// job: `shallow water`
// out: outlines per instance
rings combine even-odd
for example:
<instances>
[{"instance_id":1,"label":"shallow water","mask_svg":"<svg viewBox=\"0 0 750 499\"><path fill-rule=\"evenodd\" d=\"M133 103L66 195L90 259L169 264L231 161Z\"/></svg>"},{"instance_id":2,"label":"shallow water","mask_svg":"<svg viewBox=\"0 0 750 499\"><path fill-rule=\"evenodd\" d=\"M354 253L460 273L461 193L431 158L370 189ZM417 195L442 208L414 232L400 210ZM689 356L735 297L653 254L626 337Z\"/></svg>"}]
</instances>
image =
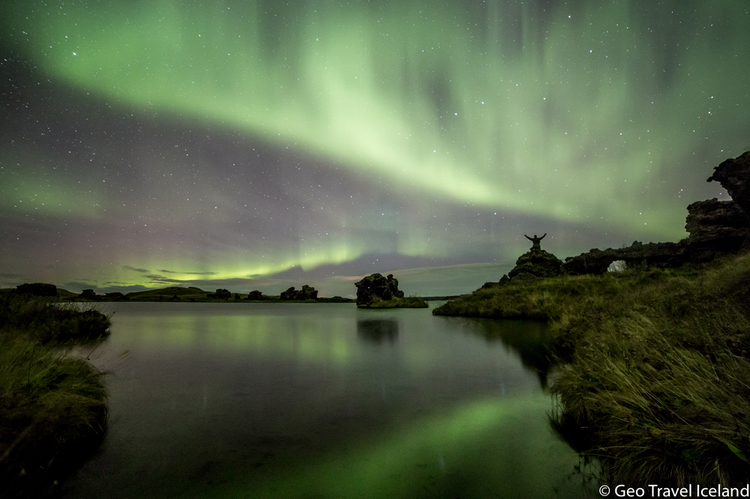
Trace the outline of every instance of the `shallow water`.
<instances>
[{"instance_id":1,"label":"shallow water","mask_svg":"<svg viewBox=\"0 0 750 499\"><path fill-rule=\"evenodd\" d=\"M477 320L435 317L427 309L359 310L352 304L262 304L112 303L104 312L114 312L111 338L90 353L91 360L108 374L110 417L108 434L100 451L69 480L59 486L63 497L160 497L387 498L440 497L581 497L591 492L574 471L578 456L551 431L548 420L552 400L543 390L545 364L539 348L544 326L531 322Z\"/></svg>"}]
</instances>

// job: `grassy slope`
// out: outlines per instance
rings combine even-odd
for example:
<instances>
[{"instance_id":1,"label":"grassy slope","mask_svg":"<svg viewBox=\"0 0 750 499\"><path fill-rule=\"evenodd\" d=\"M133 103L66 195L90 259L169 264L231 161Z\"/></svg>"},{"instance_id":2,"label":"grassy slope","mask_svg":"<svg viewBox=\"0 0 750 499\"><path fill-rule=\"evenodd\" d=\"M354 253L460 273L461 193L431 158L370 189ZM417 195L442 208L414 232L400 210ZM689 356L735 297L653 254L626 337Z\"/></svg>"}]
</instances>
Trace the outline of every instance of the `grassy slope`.
<instances>
[{"instance_id":1,"label":"grassy slope","mask_svg":"<svg viewBox=\"0 0 750 499\"><path fill-rule=\"evenodd\" d=\"M390 300L377 300L363 308L385 309L390 308L428 308L428 303L424 300L418 297L407 297L401 298L395 297Z\"/></svg>"},{"instance_id":2,"label":"grassy slope","mask_svg":"<svg viewBox=\"0 0 750 499\"><path fill-rule=\"evenodd\" d=\"M447 303L437 314L546 319L551 322L553 348L564 364L550 389L559 396L563 407L555 423L580 451L601 458L611 483L649 484L721 483L725 485L744 485L750 473L750 336L750 256L741 256L702 270L653 271L618 275L573 277L542 280L477 291L473 296Z\"/></svg>"},{"instance_id":3,"label":"grassy slope","mask_svg":"<svg viewBox=\"0 0 750 499\"><path fill-rule=\"evenodd\" d=\"M95 310L79 312L69 307L57 308L40 299L20 298L8 293L0 298L0 413L0 495L25 496L36 492L66 472L101 441L106 427L106 392L99 372L83 360L64 357L63 345L94 341L106 333L110 320Z\"/></svg>"}]
</instances>

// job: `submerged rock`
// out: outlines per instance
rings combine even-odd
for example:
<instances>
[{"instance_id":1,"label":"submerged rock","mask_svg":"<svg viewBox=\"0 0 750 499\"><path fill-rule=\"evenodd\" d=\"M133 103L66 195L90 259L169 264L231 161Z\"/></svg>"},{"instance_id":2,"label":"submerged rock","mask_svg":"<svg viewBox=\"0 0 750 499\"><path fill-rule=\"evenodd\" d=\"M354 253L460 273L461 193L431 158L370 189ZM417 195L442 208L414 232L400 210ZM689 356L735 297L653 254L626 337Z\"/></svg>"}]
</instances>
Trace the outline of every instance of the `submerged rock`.
<instances>
[{"instance_id":1,"label":"submerged rock","mask_svg":"<svg viewBox=\"0 0 750 499\"><path fill-rule=\"evenodd\" d=\"M377 301L388 301L394 298L404 298L404 293L398 289L398 280L390 273L386 278L379 273L374 273L355 283L357 290L357 307L366 307L371 305Z\"/></svg>"}]
</instances>

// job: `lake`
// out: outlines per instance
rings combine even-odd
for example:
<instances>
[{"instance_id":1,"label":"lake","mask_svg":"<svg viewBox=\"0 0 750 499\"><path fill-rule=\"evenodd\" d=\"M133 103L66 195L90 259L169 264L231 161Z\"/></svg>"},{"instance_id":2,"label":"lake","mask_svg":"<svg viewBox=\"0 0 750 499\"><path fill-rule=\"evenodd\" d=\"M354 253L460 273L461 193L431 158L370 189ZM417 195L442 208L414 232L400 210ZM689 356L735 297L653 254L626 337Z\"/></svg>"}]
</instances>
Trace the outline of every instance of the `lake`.
<instances>
[{"instance_id":1,"label":"lake","mask_svg":"<svg viewBox=\"0 0 750 499\"><path fill-rule=\"evenodd\" d=\"M434 317L428 309L361 310L350 304L174 303L126 303L105 303L102 311L113 314L110 338L87 355L98 368L107 371L110 413L108 434L99 452L59 488L63 497L256 498L355 498L482 497L577 498L590 494L592 489L575 470L579 456L550 429L548 415L553 409L552 398L543 390L545 363L540 346L545 326L531 322Z\"/></svg>"}]
</instances>

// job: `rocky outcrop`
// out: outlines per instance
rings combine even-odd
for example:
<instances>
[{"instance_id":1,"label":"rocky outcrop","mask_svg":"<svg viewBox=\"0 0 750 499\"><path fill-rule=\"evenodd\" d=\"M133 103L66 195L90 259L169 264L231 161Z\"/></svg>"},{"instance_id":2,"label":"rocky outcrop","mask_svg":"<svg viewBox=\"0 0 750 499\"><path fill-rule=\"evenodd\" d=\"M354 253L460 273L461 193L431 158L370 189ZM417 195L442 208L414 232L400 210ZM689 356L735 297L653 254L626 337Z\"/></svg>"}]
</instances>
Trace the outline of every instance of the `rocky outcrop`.
<instances>
[{"instance_id":1,"label":"rocky outcrop","mask_svg":"<svg viewBox=\"0 0 750 499\"><path fill-rule=\"evenodd\" d=\"M507 277L511 279L520 279L539 278L554 277L560 275L561 271L562 262L553 254L541 249L533 249L528 252L520 256L516 262L516 266L509 272Z\"/></svg>"},{"instance_id":2,"label":"rocky outcrop","mask_svg":"<svg viewBox=\"0 0 750 499\"><path fill-rule=\"evenodd\" d=\"M575 257L566 258L562 268L566 274L604 273L614 261L624 261L627 267L677 267L687 263L704 263L724 255L737 253L749 247L750 235L750 152L746 152L739 157L726 160L716 167L713 174L707 181L719 181L733 199L728 202L715 199L696 202L689 205L685 228L689 234L688 238L675 243L654 243L644 244L637 242L626 248L601 250L595 249Z\"/></svg>"},{"instance_id":3,"label":"rocky outcrop","mask_svg":"<svg viewBox=\"0 0 750 499\"><path fill-rule=\"evenodd\" d=\"M313 300L317 300L318 291L311 287L307 285L303 285L301 290L296 290L294 286L289 288L280 294L280 300L285 301L289 301L293 300L298 301Z\"/></svg>"},{"instance_id":4,"label":"rocky outcrop","mask_svg":"<svg viewBox=\"0 0 750 499\"><path fill-rule=\"evenodd\" d=\"M691 261L698 262L708 261L725 254L733 254L747 248L750 234L750 218L735 201L720 201L714 199L694 203L687 207L689 212L687 219L686 229L690 234L688 238L688 255Z\"/></svg>"},{"instance_id":5,"label":"rocky outcrop","mask_svg":"<svg viewBox=\"0 0 750 499\"><path fill-rule=\"evenodd\" d=\"M394 278L390 273L386 278L379 273L374 273L355 283L357 290L357 307L367 307L377 301L387 301L396 298L404 298L404 293L398 289L398 280Z\"/></svg>"},{"instance_id":6,"label":"rocky outcrop","mask_svg":"<svg viewBox=\"0 0 750 499\"><path fill-rule=\"evenodd\" d=\"M57 297L58 294L56 286L52 284L42 283L36 283L30 284L26 283L16 287L16 293L21 294L27 294L36 296L51 297Z\"/></svg>"},{"instance_id":7,"label":"rocky outcrop","mask_svg":"<svg viewBox=\"0 0 750 499\"><path fill-rule=\"evenodd\" d=\"M733 201L737 203L747 215L750 215L750 150L735 159L727 159L714 169L714 173L706 181L717 181L726 189L728 194L732 197Z\"/></svg>"},{"instance_id":8,"label":"rocky outcrop","mask_svg":"<svg viewBox=\"0 0 750 499\"><path fill-rule=\"evenodd\" d=\"M226 289L216 289L215 293L207 294L207 298L215 299L228 300L232 297L232 293Z\"/></svg>"},{"instance_id":9,"label":"rocky outcrop","mask_svg":"<svg viewBox=\"0 0 750 499\"><path fill-rule=\"evenodd\" d=\"M695 202L688 206L688 215L686 221L686 229L689 234L689 240L696 243L701 242L713 242L717 241L723 244L737 245L737 243L741 244L750 233L750 219L739 205L733 201L719 201L715 198L710 200Z\"/></svg>"},{"instance_id":10,"label":"rocky outcrop","mask_svg":"<svg viewBox=\"0 0 750 499\"><path fill-rule=\"evenodd\" d=\"M720 256L739 252L750 235L750 219L734 201L719 201L715 199L696 202L688 206L688 215L686 219L686 229L689 233L689 237L678 242L652 243L644 244L636 241L630 247L604 250L595 249L575 257L567 257L561 269L567 274L593 274L604 273L614 261L624 261L626 268L643 268L647 267L670 268L678 267L688 263L702 263L710 261Z\"/></svg>"},{"instance_id":11,"label":"rocky outcrop","mask_svg":"<svg viewBox=\"0 0 750 499\"><path fill-rule=\"evenodd\" d=\"M629 247L616 249L609 248L604 250L594 249L575 257L567 257L562 267L565 274L571 275L588 274L598 274L606 272L612 263L619 261L625 262L625 268L670 267L678 267L690 260L687 239L676 243L669 242L663 243L650 243L646 244L636 241Z\"/></svg>"},{"instance_id":12,"label":"rocky outcrop","mask_svg":"<svg viewBox=\"0 0 750 499\"><path fill-rule=\"evenodd\" d=\"M96 301L101 299L101 297L95 293L96 292L92 289L84 289L81 294L80 293L77 298L90 301Z\"/></svg>"},{"instance_id":13,"label":"rocky outcrop","mask_svg":"<svg viewBox=\"0 0 750 499\"><path fill-rule=\"evenodd\" d=\"M253 290L248 293L247 300L252 300L257 301L264 300L265 298L262 294L262 292L258 290Z\"/></svg>"}]
</instances>

